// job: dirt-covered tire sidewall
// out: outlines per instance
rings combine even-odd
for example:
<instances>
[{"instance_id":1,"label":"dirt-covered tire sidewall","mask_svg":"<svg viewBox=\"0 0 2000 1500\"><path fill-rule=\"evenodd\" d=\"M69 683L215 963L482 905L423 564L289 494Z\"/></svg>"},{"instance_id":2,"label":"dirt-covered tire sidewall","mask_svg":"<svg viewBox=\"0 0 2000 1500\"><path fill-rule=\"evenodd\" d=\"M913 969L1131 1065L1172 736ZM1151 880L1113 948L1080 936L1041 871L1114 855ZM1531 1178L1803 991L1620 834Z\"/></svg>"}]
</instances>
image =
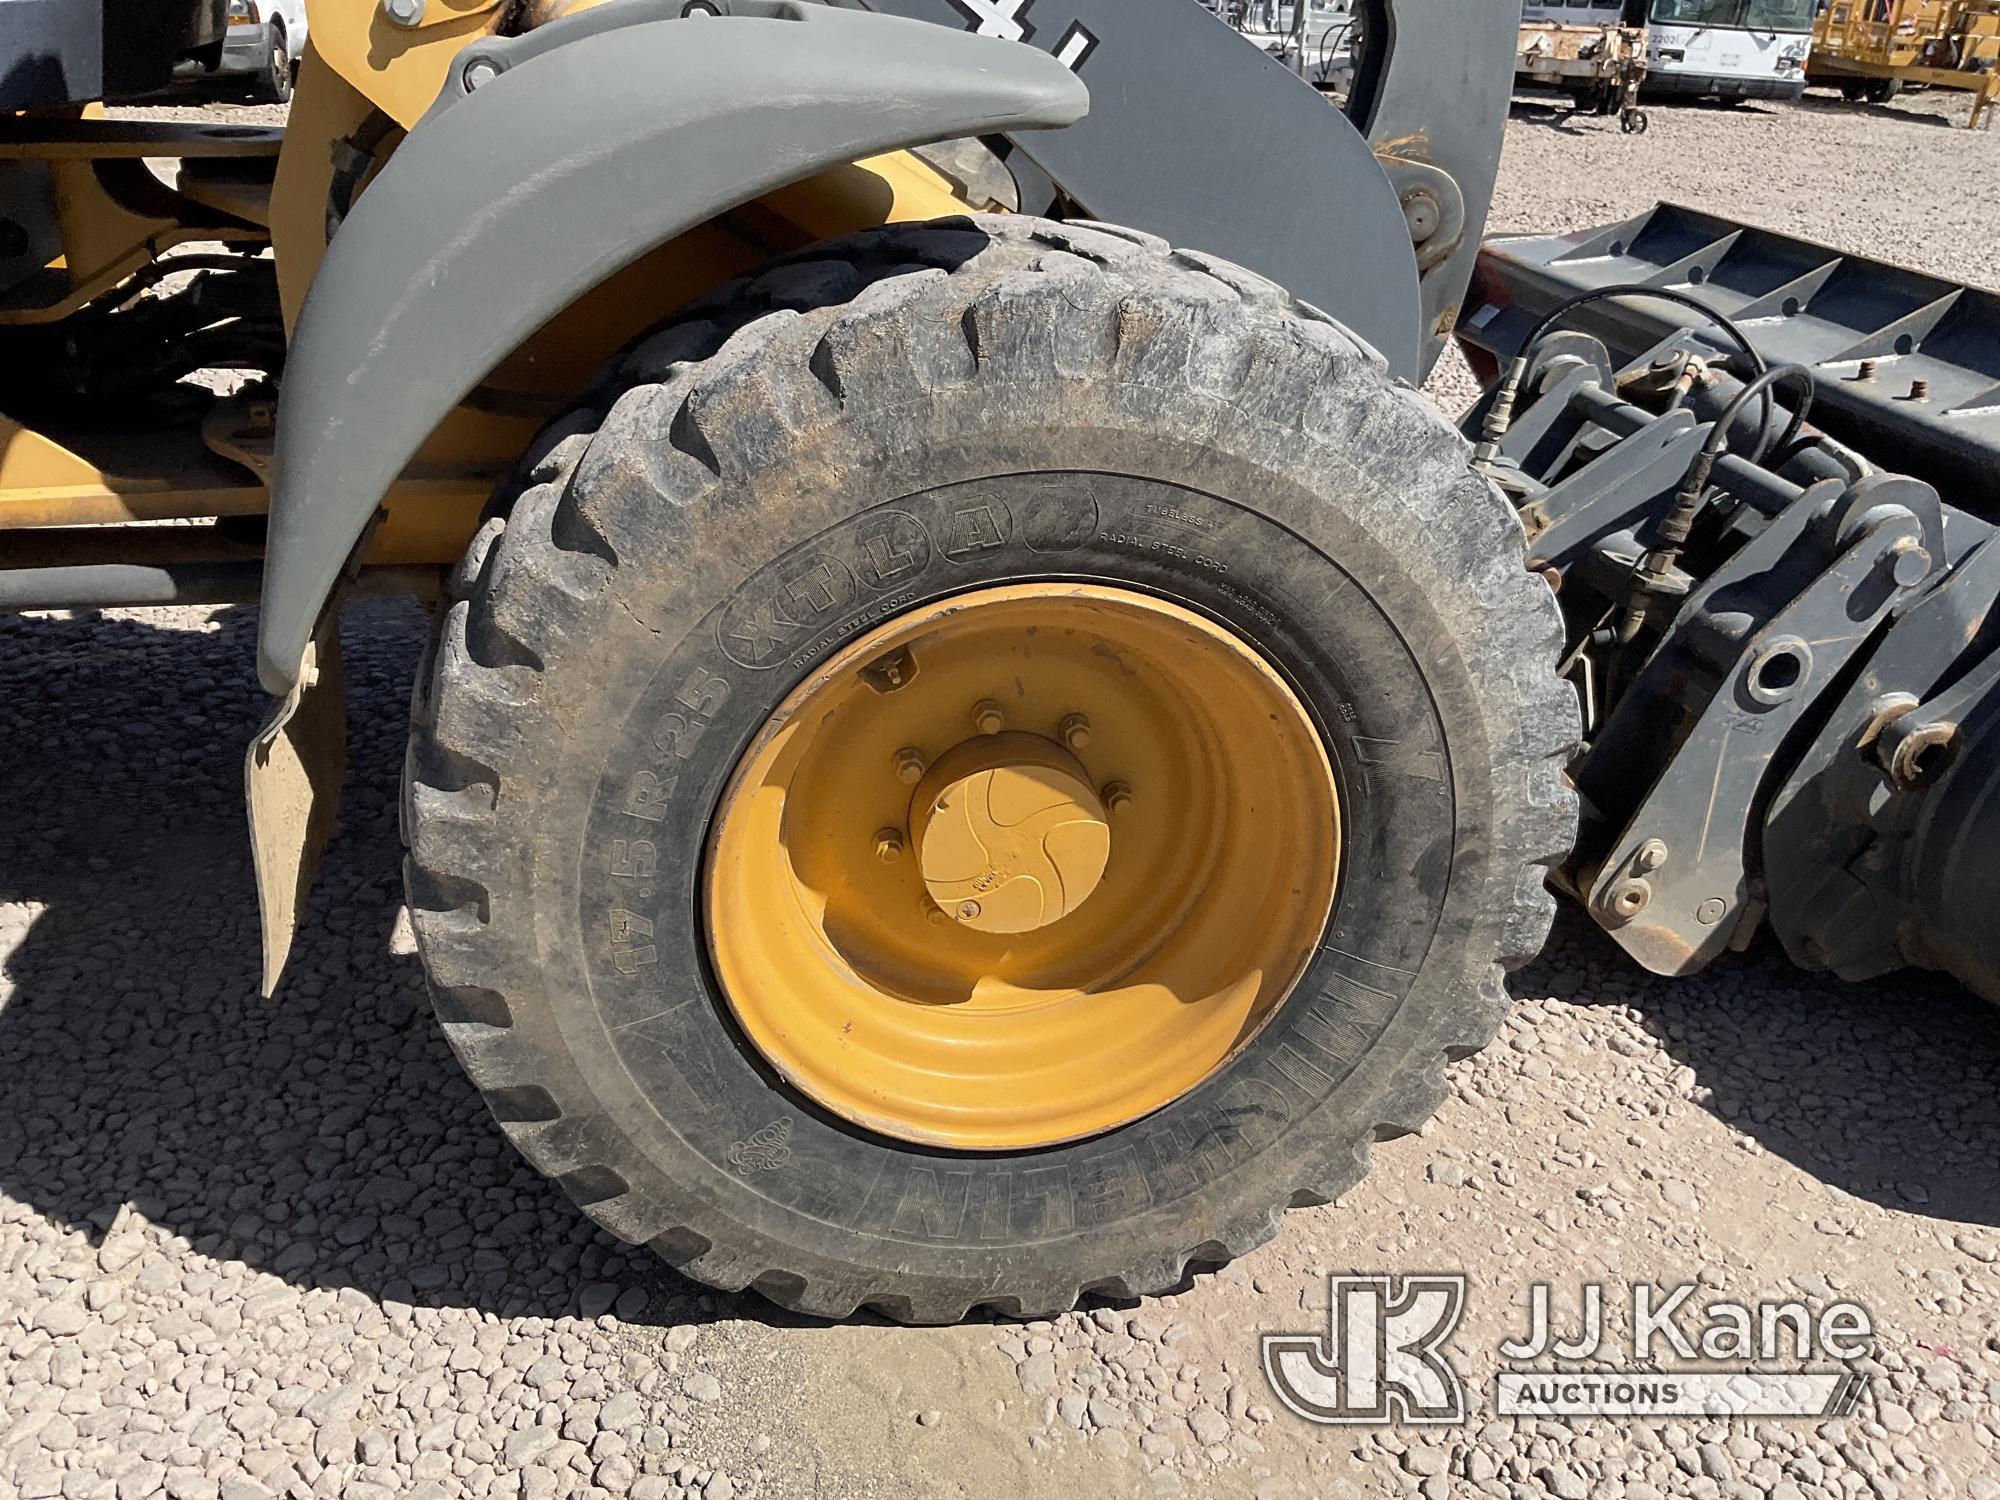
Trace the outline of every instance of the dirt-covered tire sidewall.
<instances>
[{"instance_id":1,"label":"dirt-covered tire sidewall","mask_svg":"<svg viewBox=\"0 0 2000 1500\"><path fill-rule=\"evenodd\" d=\"M584 830L571 870L578 905L548 914L563 1037L606 1099L626 1094L649 1160L684 1160L713 1193L755 1194L761 1211L802 1217L795 1236L835 1251L842 1265L911 1266L970 1285L992 1281L1031 1245L1038 1265L1067 1250L1063 1281L1086 1284L1127 1269L1099 1243L1104 1234L1148 1236L1270 1208L1254 1158L1274 1147L1283 1173L1300 1173L1300 1146L1327 1143L1306 1121L1320 1107L1372 1121L1384 1111L1365 1097L1388 1081L1364 1065L1438 938L1455 830L1441 729L1425 678L1387 620L1359 588L1331 589L1324 559L1294 536L1222 501L1182 488L1103 476L1044 474L956 485L890 500L788 549L736 587L669 652L613 733L600 775L564 777L546 815L563 831ZM1347 866L1331 929L1294 998L1242 1056L1183 1100L1117 1133L1024 1157L929 1152L833 1121L777 1080L738 1036L709 972L700 928L702 840L736 757L795 680L872 622L972 586L1052 576L1134 585L1192 604L1260 641L1310 705L1341 771ZM1147 517L1169 508L1205 530L1164 529ZM1322 1163L1281 1192L1323 1178L1340 1163ZM930 538L953 537L973 548L955 558ZM1463 1004L1464 997L1433 988L1428 1003ZM1095 521L1081 537L1072 524L1091 510ZM781 1152L752 1145L782 1136ZM1210 1195L1205 1213L1184 1200ZM788 611L797 628L772 628Z\"/></svg>"},{"instance_id":2,"label":"dirt-covered tire sidewall","mask_svg":"<svg viewBox=\"0 0 2000 1500\"><path fill-rule=\"evenodd\" d=\"M521 1146L622 1235L647 1239L700 1276L827 1312L870 1301L904 1317L952 1317L981 1301L1024 1313L1066 1306L1082 1290L1151 1291L1262 1241L1286 1204L1330 1197L1360 1177L1371 1141L1416 1126L1436 1105L1442 1061L1482 1043L1498 1020L1497 959L1518 959L1547 914L1520 828L1536 775L1508 762L1552 753L1501 719L1519 663L1483 660L1468 611L1486 591L1532 599L1517 556L1492 557L1491 492L1465 470L1459 441L1330 324L1252 317L1227 341L1158 323L1202 299L1171 285L1156 309L1093 266L1002 267L976 295L945 286L869 288L841 326L780 313L739 332L695 374L684 366L619 398L557 480L524 493L475 599L446 622L436 705L442 740L481 747L461 802L491 777L505 828L473 857L481 961L505 970L504 1017L461 998L453 1038ZM703 841L735 759L791 685L851 638L893 614L969 588L1030 578L1085 578L1160 593L1234 627L1282 670L1320 724L1342 784L1344 865L1333 920L1303 982L1247 1049L1177 1103L1109 1135L1027 1154L959 1155L881 1139L826 1114L777 1079L735 1028L706 962L699 907ZM905 368L938 330L908 315L930 303L975 353L944 380ZM425 950L445 994L481 989L454 946L470 927L462 902ZM1136 307L1150 337L1131 359L1179 346L1188 363L1150 368L1120 360L1120 334ZM1541 615L1492 642L1514 657L1546 654ZM871 337L872 297L896 339ZM515 1084L527 1048L543 1081ZM454 702L453 681L482 678L481 690Z\"/></svg>"},{"instance_id":3,"label":"dirt-covered tire sidewall","mask_svg":"<svg viewBox=\"0 0 2000 1500\"><path fill-rule=\"evenodd\" d=\"M293 92L292 63L287 38L281 26L273 23L267 46L267 54L260 79L261 91L267 99L279 103L289 102Z\"/></svg>"}]
</instances>

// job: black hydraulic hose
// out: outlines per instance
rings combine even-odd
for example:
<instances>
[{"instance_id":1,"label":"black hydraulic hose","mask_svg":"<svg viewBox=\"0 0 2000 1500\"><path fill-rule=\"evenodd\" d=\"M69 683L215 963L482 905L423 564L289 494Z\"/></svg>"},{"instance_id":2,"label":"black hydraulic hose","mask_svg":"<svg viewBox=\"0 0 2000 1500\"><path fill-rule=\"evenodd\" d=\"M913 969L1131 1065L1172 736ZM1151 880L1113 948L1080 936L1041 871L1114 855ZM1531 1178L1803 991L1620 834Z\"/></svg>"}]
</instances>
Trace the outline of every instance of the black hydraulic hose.
<instances>
[{"instance_id":1,"label":"black hydraulic hose","mask_svg":"<svg viewBox=\"0 0 2000 1500\"><path fill-rule=\"evenodd\" d=\"M1715 421L1668 507L1657 524L1651 545L1633 569L1634 591L1623 612L1616 633L1623 644L1634 640L1645 622L1648 596L1672 591L1669 582L1700 513L1714 466L1727 450L1729 432L1752 401L1761 395L1770 406L1773 388L1786 379L1796 379L1802 388L1799 406L1780 442L1787 442L1801 429L1816 390L1811 372L1800 364L1789 364L1768 368L1747 382ZM1760 455L1768 436L1768 416L1758 446Z\"/></svg>"},{"instance_id":2,"label":"black hydraulic hose","mask_svg":"<svg viewBox=\"0 0 2000 1500\"><path fill-rule=\"evenodd\" d=\"M1816 396L1816 381L1808 367L1793 363L1767 369L1748 382L1723 411L1704 445L1704 451L1713 446L1717 458L1726 447L1728 434L1750 400L1761 393L1765 397L1767 413L1758 448L1752 455L1753 461L1761 463L1772 450L1781 451L1795 439L1803 428ZM1770 442L1768 428L1771 393L1782 380L1794 376L1799 380L1799 401L1790 420L1774 445Z\"/></svg>"},{"instance_id":3,"label":"black hydraulic hose","mask_svg":"<svg viewBox=\"0 0 2000 1500\"><path fill-rule=\"evenodd\" d=\"M1575 294L1559 303L1538 322L1523 345L1523 354L1531 356L1536 346L1572 311L1591 302L1621 296L1644 296L1666 301L1702 314L1720 328L1755 367L1757 373L1763 373L1764 363L1752 345L1731 320L1692 295L1668 288L1626 283L1591 289Z\"/></svg>"},{"instance_id":4,"label":"black hydraulic hose","mask_svg":"<svg viewBox=\"0 0 2000 1500\"><path fill-rule=\"evenodd\" d=\"M1748 382L1716 419L1669 506L1658 523L1652 548L1640 566L1654 577L1670 571L1691 534L1716 463L1727 450L1729 433L1751 401L1761 394L1768 398L1772 389L1786 379L1797 379L1801 392L1799 404L1780 442L1788 442L1796 435L1810 410L1815 392L1814 378L1807 368L1796 363L1771 367Z\"/></svg>"},{"instance_id":5,"label":"black hydraulic hose","mask_svg":"<svg viewBox=\"0 0 2000 1500\"><path fill-rule=\"evenodd\" d=\"M1570 312L1591 302L1622 296L1643 296L1665 301L1697 312L1719 329L1750 364L1753 376L1762 376L1768 368L1762 357L1733 321L1692 295L1668 288L1631 284L1616 284L1579 292L1557 304L1531 330L1488 411L1481 431L1485 446L1497 443L1506 433L1511 422L1512 411L1538 346ZM1761 430L1767 433L1776 406L1766 386Z\"/></svg>"}]
</instances>

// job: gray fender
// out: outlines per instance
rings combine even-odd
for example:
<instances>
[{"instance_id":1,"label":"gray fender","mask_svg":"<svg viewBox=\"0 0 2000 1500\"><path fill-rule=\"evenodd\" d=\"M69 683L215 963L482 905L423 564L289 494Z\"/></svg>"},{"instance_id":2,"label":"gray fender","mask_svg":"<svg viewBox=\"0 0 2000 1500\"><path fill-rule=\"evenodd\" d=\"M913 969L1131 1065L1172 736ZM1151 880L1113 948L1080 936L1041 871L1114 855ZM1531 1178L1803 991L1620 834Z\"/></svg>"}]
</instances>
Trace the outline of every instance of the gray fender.
<instances>
[{"instance_id":1,"label":"gray fender","mask_svg":"<svg viewBox=\"0 0 2000 1500\"><path fill-rule=\"evenodd\" d=\"M535 329L614 270L718 214L818 171L880 152L962 136L1068 125L1087 111L1087 90L1062 63L1029 47L912 20L780 0L751 14L688 16L646 0L617 0L518 38L469 47L444 94L399 147L336 233L304 304L289 354L280 403L258 645L259 679L276 696L294 689L318 618L381 497L441 419Z\"/></svg>"}]
</instances>

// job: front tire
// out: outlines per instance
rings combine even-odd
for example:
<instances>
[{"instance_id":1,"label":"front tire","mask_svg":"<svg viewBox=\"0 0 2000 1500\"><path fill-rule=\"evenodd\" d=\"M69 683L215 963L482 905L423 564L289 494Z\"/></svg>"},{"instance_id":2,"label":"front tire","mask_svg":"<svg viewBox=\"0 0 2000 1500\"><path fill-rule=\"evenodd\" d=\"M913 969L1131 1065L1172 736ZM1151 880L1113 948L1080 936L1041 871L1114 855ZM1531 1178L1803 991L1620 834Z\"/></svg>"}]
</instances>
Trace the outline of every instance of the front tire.
<instances>
[{"instance_id":1,"label":"front tire","mask_svg":"<svg viewBox=\"0 0 2000 1500\"><path fill-rule=\"evenodd\" d=\"M801 253L714 295L617 361L582 410L556 425L462 565L416 700L405 802L410 909L447 1035L509 1136L604 1226L713 1284L833 1317L870 1304L903 1321L950 1322L982 1303L1016 1316L1057 1312L1088 1291L1153 1294L1269 1239L1285 1206L1327 1202L1363 1176L1372 1142L1414 1130L1443 1097L1442 1066L1490 1040L1506 1005L1500 974L1539 949L1553 914L1543 875L1568 848L1576 810L1561 771L1577 730L1573 696L1555 675L1561 628L1547 587L1524 571L1519 524L1450 428L1345 330L1243 269L1107 227L981 217L883 229ZM1024 1150L929 1144L823 1103L763 1053L722 987L704 929L709 844L747 750L769 742L780 701L870 629L1033 580L1160 600L1250 645L1305 706L1340 785L1342 867L1323 932L1269 1015L1199 1081L1139 1118Z\"/></svg>"},{"instance_id":2,"label":"front tire","mask_svg":"<svg viewBox=\"0 0 2000 1500\"><path fill-rule=\"evenodd\" d=\"M293 91L293 63L283 25L274 21L270 24L265 63L257 78L257 94L267 102L286 103L290 101Z\"/></svg>"}]
</instances>

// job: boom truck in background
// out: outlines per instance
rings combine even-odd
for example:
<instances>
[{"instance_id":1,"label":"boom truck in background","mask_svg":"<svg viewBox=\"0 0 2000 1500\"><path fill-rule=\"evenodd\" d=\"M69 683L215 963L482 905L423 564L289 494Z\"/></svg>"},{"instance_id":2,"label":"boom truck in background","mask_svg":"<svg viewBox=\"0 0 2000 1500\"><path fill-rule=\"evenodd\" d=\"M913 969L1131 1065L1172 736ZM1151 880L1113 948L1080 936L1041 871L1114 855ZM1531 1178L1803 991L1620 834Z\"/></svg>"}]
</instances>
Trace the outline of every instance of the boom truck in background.
<instances>
[{"instance_id":1,"label":"boom truck in background","mask_svg":"<svg viewBox=\"0 0 2000 1500\"><path fill-rule=\"evenodd\" d=\"M1968 128L1985 128L2000 92L2000 0L1827 0L1815 21L1809 82L1838 87L1850 102L1887 103L1906 85L1960 91L1974 95Z\"/></svg>"},{"instance_id":2,"label":"boom truck in background","mask_svg":"<svg viewBox=\"0 0 2000 1500\"><path fill-rule=\"evenodd\" d=\"M706 1281L830 1317L868 1305L910 1322L1055 1312L1086 1292L1157 1293L1272 1236L1286 1207L1333 1199L1443 1098L1445 1064L1489 1041L1563 894L1648 970L1687 975L1764 935L1806 967L1857 980L1920 964L2000 999L2000 931L1990 918L2000 812L2000 303L1985 293L1671 205L1592 232L1481 243L1513 80L1518 15L1488 0L1369 0L1336 105L1197 6L1146 0L613 0L600 4L319 0L284 129L111 119L95 106L187 49L200 6L153 0L143 33L102 0L0 0L0 609L258 602L257 673L272 702L245 769L272 1004L343 772L342 601L402 589L436 601L436 631L413 694L401 809L409 909L443 1029L503 1131L598 1223ZM1413 389L1455 335L1491 383L1460 433Z\"/></svg>"}]
</instances>

